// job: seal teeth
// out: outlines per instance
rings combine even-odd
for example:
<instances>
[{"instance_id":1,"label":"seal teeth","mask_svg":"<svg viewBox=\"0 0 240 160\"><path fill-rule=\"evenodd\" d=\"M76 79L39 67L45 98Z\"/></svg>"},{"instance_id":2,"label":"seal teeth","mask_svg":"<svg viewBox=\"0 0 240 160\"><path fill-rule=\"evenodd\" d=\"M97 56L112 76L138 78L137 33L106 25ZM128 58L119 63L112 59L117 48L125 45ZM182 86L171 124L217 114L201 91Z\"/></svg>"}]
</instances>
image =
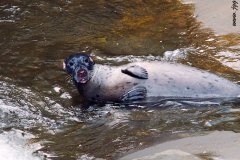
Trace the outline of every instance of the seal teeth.
<instances>
[{"instance_id":1,"label":"seal teeth","mask_svg":"<svg viewBox=\"0 0 240 160\"><path fill-rule=\"evenodd\" d=\"M86 83L88 81L84 79L79 82L83 83Z\"/></svg>"}]
</instances>

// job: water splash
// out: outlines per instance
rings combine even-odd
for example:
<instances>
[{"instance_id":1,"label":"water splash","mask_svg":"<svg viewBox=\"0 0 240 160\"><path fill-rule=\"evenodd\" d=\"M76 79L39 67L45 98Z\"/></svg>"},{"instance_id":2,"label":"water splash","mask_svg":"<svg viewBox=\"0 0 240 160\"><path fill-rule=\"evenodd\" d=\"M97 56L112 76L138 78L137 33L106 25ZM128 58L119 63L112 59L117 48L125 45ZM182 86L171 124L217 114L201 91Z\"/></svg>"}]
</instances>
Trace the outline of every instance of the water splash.
<instances>
[{"instance_id":1,"label":"water splash","mask_svg":"<svg viewBox=\"0 0 240 160\"><path fill-rule=\"evenodd\" d=\"M4 131L4 132L0 134L0 146L1 150L0 155L1 159L8 160L39 160L43 159L44 155L39 155L41 154L35 155L33 153L43 147L38 143L29 143L29 140L35 137L32 134L24 132L20 130L12 129L14 130L8 131Z\"/></svg>"},{"instance_id":2,"label":"water splash","mask_svg":"<svg viewBox=\"0 0 240 160\"><path fill-rule=\"evenodd\" d=\"M115 56L117 57L111 56L112 57L104 56L98 56L93 53L92 54L93 57L100 61L107 61L107 63L112 63L110 62L119 63L126 63L133 62L150 61L178 61L176 60L187 58L185 57L191 52L196 50L193 48L180 48L182 49L177 49L173 51L167 51L163 53L163 56L160 55L158 56L149 55L145 56L137 56L133 55Z\"/></svg>"}]
</instances>

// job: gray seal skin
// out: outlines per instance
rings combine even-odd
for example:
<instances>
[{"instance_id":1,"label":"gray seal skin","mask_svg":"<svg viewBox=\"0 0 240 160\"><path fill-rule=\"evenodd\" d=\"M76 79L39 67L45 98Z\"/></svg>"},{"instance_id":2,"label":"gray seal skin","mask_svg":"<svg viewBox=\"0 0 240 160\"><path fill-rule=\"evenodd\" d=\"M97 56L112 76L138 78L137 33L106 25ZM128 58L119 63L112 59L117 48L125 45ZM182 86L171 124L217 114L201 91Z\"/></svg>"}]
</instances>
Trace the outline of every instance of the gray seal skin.
<instances>
[{"instance_id":1,"label":"gray seal skin","mask_svg":"<svg viewBox=\"0 0 240 160\"><path fill-rule=\"evenodd\" d=\"M137 62L115 67L116 66L111 66L95 64L89 56L84 54L75 54L65 59L64 64L64 69L72 76L74 84L76 85L80 93L86 98L91 101L102 102L123 102L139 100L146 100L152 97L158 97L161 99L173 98L174 99L197 99L220 98L235 98L239 96L240 92L240 86L224 78L218 76L209 72L181 64L165 62ZM82 63L86 58L89 60L85 60L92 63L90 65L86 63ZM70 67L69 64L75 62L74 67Z\"/></svg>"}]
</instances>

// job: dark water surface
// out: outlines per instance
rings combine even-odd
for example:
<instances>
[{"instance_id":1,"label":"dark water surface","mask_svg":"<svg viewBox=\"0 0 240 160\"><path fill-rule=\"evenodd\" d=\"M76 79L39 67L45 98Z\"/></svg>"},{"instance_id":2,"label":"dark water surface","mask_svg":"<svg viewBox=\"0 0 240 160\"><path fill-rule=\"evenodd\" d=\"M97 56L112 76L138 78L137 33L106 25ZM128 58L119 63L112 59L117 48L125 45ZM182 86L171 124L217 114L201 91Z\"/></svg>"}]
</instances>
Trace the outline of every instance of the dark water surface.
<instances>
[{"instance_id":1,"label":"dark water surface","mask_svg":"<svg viewBox=\"0 0 240 160\"><path fill-rule=\"evenodd\" d=\"M196 103L167 101L155 104L141 105L133 105L107 104L103 106L93 105L88 108L84 108L83 100L79 95L75 88L60 67L62 59L74 52L84 51L93 55L96 63L116 65L134 61L153 60L176 61L216 73L237 83L240 81L239 71L240 35L215 36L210 29L203 28L193 15L193 6L181 3L176 0L155 0L151 1L137 0L128 1L116 0L107 1L103 0L94 1L72 0L31 1L27 0L1 0L0 5L0 115L0 131L7 131L17 129L31 133L37 138L31 139L43 145L39 152L41 152L51 159L92 159L97 158L114 159L132 151L172 139L183 137L196 133L213 130L229 130L240 132L239 118L240 114L240 108L239 103L226 103L200 102Z\"/></svg>"}]
</instances>

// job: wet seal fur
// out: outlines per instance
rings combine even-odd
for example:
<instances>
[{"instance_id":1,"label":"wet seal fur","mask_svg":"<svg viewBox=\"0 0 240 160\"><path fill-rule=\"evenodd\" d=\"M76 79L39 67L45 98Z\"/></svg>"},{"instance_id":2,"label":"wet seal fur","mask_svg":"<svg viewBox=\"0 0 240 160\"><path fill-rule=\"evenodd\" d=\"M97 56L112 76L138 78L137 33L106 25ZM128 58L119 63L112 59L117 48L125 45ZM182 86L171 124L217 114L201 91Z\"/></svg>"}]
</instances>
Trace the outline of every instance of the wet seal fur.
<instances>
[{"instance_id":1,"label":"wet seal fur","mask_svg":"<svg viewBox=\"0 0 240 160\"><path fill-rule=\"evenodd\" d=\"M89 100L97 102L124 102L140 100L146 100L152 97L158 97L161 99L169 98L178 99L192 98L196 99L201 98L205 99L212 98L237 98L240 94L240 86L224 78L218 76L209 72L181 64L164 62L137 62L119 66L112 66L95 64L89 55L79 53L70 56L66 58L63 64L63 67L72 78L74 83L78 89L79 93Z\"/></svg>"}]
</instances>

